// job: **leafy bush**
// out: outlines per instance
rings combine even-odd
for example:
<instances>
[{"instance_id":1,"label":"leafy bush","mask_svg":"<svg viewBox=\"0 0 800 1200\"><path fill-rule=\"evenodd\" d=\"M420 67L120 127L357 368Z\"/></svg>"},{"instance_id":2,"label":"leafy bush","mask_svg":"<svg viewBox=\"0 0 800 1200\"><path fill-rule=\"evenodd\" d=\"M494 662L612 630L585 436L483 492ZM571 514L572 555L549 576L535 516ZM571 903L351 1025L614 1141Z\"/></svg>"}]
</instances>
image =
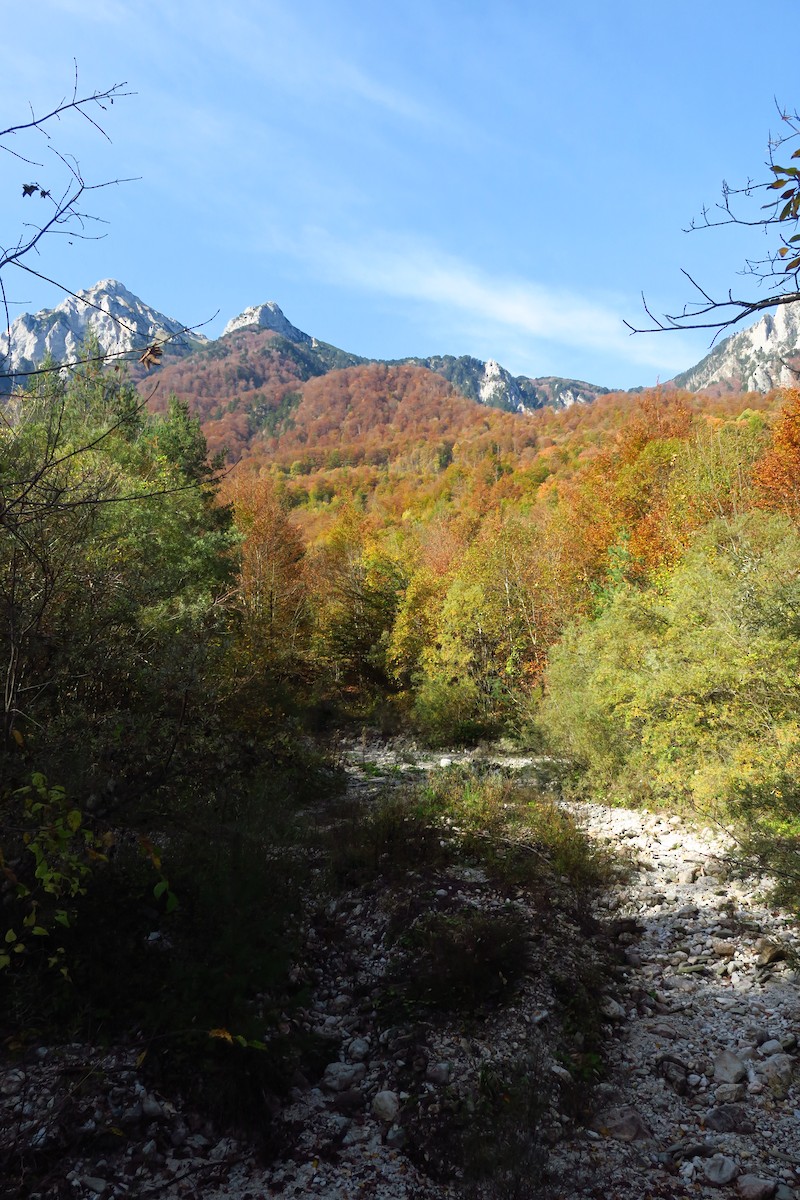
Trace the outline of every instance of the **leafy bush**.
<instances>
[{"instance_id":1,"label":"leafy bush","mask_svg":"<svg viewBox=\"0 0 800 1200\"><path fill-rule=\"evenodd\" d=\"M85 895L94 864L108 861L103 851L108 846L85 821L86 814L76 807L60 785L50 787L42 773L34 773L30 784L0 796L0 816L4 830L14 829L16 834L14 846L20 857L8 859L0 848L0 867L11 890L5 905L8 925L0 952L0 971L20 962L16 957L43 954L49 967L58 969L65 978L70 978L62 941L64 930L70 928L78 898Z\"/></svg>"},{"instance_id":2,"label":"leafy bush","mask_svg":"<svg viewBox=\"0 0 800 1200\"><path fill-rule=\"evenodd\" d=\"M541 1049L535 1044L521 1048L514 1058L485 1059L474 1085L465 1096L448 1095L435 1111L425 1107L405 1121L411 1132L408 1152L435 1179L450 1183L455 1175L459 1180L459 1195L468 1200L535 1200L542 1195L547 1148L540 1126L549 1098L551 1079Z\"/></svg>"},{"instance_id":3,"label":"leafy bush","mask_svg":"<svg viewBox=\"0 0 800 1200\"><path fill-rule=\"evenodd\" d=\"M289 978L304 936L303 909L312 881L307 829L298 818L298 808L327 787L323 773L308 768L303 779L292 769L274 767L267 779L231 799L226 812L206 810L204 825L195 811L191 824L165 831L160 851L149 839L144 847L134 838L122 838L69 899L69 927L56 926L66 978L48 969L43 956L21 955L29 969L0 972L0 1001L8 1019L23 1030L47 1030L49 1037L97 1041L134 1036L142 1046L144 1068L167 1094L174 1089L224 1125L240 1126L262 1141L271 1137L265 1096L284 1093L296 1068L316 1068L320 1051L314 1038L296 1030L281 1034L282 1016L305 999L304 984Z\"/></svg>"},{"instance_id":4,"label":"leafy bush","mask_svg":"<svg viewBox=\"0 0 800 1200\"><path fill-rule=\"evenodd\" d=\"M229 619L220 600L231 584L235 538L227 514L216 506L200 427L176 401L165 417L145 417L132 390L92 365L81 370L67 386L54 375L36 391L14 399L0 432L0 609L4 632L5 711L0 763L5 784L23 786L35 768L100 810L123 805L191 768L207 726L208 700L222 660Z\"/></svg>"},{"instance_id":5,"label":"leafy bush","mask_svg":"<svg viewBox=\"0 0 800 1200\"><path fill-rule=\"evenodd\" d=\"M526 922L521 913L512 910L501 912L464 908L454 913L429 912L420 918L401 940L405 951L397 967L397 984L404 1001L412 1006L444 1011L469 1012L496 1003L513 990L525 968L529 957L529 936Z\"/></svg>"},{"instance_id":6,"label":"leafy bush","mask_svg":"<svg viewBox=\"0 0 800 1200\"><path fill-rule=\"evenodd\" d=\"M547 1104L548 1078L542 1056L533 1048L513 1060L487 1062L481 1072L474 1115L462 1134L460 1147L466 1200L536 1200L541 1196L547 1149L539 1128Z\"/></svg>"},{"instance_id":7,"label":"leafy bush","mask_svg":"<svg viewBox=\"0 0 800 1200\"><path fill-rule=\"evenodd\" d=\"M496 731L497 725L482 713L479 688L472 679L424 679L420 684L415 695L413 709L414 724L423 736L428 745L435 747L473 745L478 741Z\"/></svg>"},{"instance_id":8,"label":"leafy bush","mask_svg":"<svg viewBox=\"0 0 800 1200\"><path fill-rule=\"evenodd\" d=\"M477 859L501 882L534 888L551 883L554 875L566 881L585 902L590 892L608 881L612 868L610 857L582 832L571 815L534 784L494 767L486 769L454 766L433 772L429 782L416 793L416 810L419 817L432 822L458 838L462 853Z\"/></svg>"},{"instance_id":9,"label":"leafy bush","mask_svg":"<svg viewBox=\"0 0 800 1200\"><path fill-rule=\"evenodd\" d=\"M622 590L596 619L578 622L552 654L540 720L552 746L570 757L581 773L581 786L593 795L679 806L723 819L740 818L753 830L763 823L794 837L800 832L797 802L800 786L800 536L787 518L755 512L709 525L696 538L673 572L655 587Z\"/></svg>"},{"instance_id":10,"label":"leafy bush","mask_svg":"<svg viewBox=\"0 0 800 1200\"><path fill-rule=\"evenodd\" d=\"M691 549L661 586L621 592L597 619L578 623L552 654L540 719L553 744L570 755L587 773L589 784L618 794L681 802L709 810L720 800L727 809L736 808L751 776L762 779L762 768L771 758L774 772L789 768L796 756L800 698L798 632L800 628L800 536L785 519L754 513L713 524L695 539Z\"/></svg>"},{"instance_id":11,"label":"leafy bush","mask_svg":"<svg viewBox=\"0 0 800 1200\"><path fill-rule=\"evenodd\" d=\"M174 398L163 416L149 416L120 377L90 364L67 383L57 374L28 394L13 397L0 430L0 617L4 630L5 709L0 754L0 865L4 887L0 983L2 1009L19 1030L46 1030L49 1037L139 1037L160 1077L226 1120L263 1122L263 1090L275 1090L307 1048L297 1039L273 1038L277 1015L294 999L286 968L295 953L308 854L297 846L294 813L331 782L274 707L259 703L277 687L240 687L242 647L252 632L236 602L237 534L229 511L217 502L215 476L197 420Z\"/></svg>"}]
</instances>

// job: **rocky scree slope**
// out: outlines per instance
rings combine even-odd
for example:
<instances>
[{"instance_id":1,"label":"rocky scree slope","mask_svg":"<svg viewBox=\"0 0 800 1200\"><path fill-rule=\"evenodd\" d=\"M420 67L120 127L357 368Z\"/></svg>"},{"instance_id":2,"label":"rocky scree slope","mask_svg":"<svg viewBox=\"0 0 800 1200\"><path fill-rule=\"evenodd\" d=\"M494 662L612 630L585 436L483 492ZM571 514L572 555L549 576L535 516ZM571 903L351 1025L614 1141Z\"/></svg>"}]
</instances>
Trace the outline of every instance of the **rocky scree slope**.
<instances>
[{"instance_id":1,"label":"rocky scree slope","mask_svg":"<svg viewBox=\"0 0 800 1200\"><path fill-rule=\"evenodd\" d=\"M435 1200L468 1195L460 1161L478 1151L493 1174L499 1142L507 1143L500 1169L541 1181L548 1145L562 1136L562 1108L576 1103L573 1078L557 1059L570 1051L560 1013L579 978L607 979L608 940L587 946L579 914L551 868L536 872L538 890L515 884L460 856L458 830L443 827L417 857L417 843L376 858L358 830L386 788L425 775L437 761L376 746L366 762L363 745L344 746L342 755L352 783L344 803L313 814L322 835L321 892L310 895L305 941L291 972L309 996L264 1037L301 1039L317 1045L316 1066L297 1069L289 1096L265 1095L263 1118L272 1153L266 1164L252 1141L215 1127L174 1095L164 1095L142 1069L136 1050L35 1046L5 1065L0 1082L0 1148L7 1162L35 1161L37 1154L52 1166L36 1186L39 1200L167 1194L209 1200L266 1196ZM433 945L405 942L411 928L436 931ZM466 948L449 934L465 930L469 940Z\"/></svg>"},{"instance_id":2,"label":"rocky scree slope","mask_svg":"<svg viewBox=\"0 0 800 1200\"><path fill-rule=\"evenodd\" d=\"M680 818L587 805L580 808L580 823L596 837L633 852L636 874L606 902L607 910L632 923L617 1002L607 1010L612 1021L607 1048L608 1076L595 1095L596 1112L583 1131L565 1138L553 1153L552 1167L566 1183L557 1194L562 1198L614 1197L618 1200L727 1196L753 1200L793 1200L800 1195L800 1079L797 1054L800 1031L800 939L796 922L762 898L770 880L737 879L730 862L735 846L728 834L692 826Z\"/></svg>"},{"instance_id":3,"label":"rocky scree slope","mask_svg":"<svg viewBox=\"0 0 800 1200\"><path fill-rule=\"evenodd\" d=\"M235 1200L273 1195L330 1200L438 1200L469 1195L539 1197L555 1200L671 1200L684 1197L796 1200L800 1195L800 1094L797 1065L800 1000L797 929L786 915L759 900L753 881L738 881L730 867L731 841L724 833L698 828L679 818L581 804L572 809L593 838L629 852L631 869L610 892L599 897L590 940L563 911L492 883L481 870L453 863L406 880L350 882L310 917L304 954L294 967L310 984L308 1005L286 1019L324 1046L318 1079L297 1075L287 1102L271 1101L278 1156L265 1166L246 1142L220 1133L176 1102L142 1086L133 1057L74 1046L56 1052L43 1047L23 1062L7 1064L0 1085L3 1130L41 1145L58 1138L66 1122L62 1086L91 1063L107 1072L104 1089L73 1096L70 1118L87 1134L114 1120L125 1136L89 1153L72 1150L56 1171L76 1200L157 1194ZM444 915L470 908L501 918L512 906L530 926L540 958L509 1001L485 1018L387 1015L387 970L399 923L409 925L426 905ZM384 745L344 747L356 804L370 806L380 788L436 766L436 759ZM571 976L581 945L605 963L590 999L597 1018L592 1035L605 1062L604 1079L593 1088L585 1032L567 1022L551 980ZM461 1174L465 1144L485 1149L488 1139L494 1174L470 1192ZM504 760L501 769L532 765ZM336 845L337 816L329 814ZM63 1193L42 1189L42 1199Z\"/></svg>"}]
</instances>

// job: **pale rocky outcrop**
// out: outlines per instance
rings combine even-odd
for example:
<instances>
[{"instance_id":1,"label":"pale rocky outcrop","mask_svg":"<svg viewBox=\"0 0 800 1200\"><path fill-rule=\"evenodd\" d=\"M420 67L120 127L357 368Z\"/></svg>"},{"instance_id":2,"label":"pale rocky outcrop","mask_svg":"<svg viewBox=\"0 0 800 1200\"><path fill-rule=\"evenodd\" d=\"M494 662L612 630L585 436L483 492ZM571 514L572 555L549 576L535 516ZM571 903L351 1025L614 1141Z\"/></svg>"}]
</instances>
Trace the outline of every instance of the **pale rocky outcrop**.
<instances>
[{"instance_id":1,"label":"pale rocky outcrop","mask_svg":"<svg viewBox=\"0 0 800 1200\"><path fill-rule=\"evenodd\" d=\"M246 329L265 330L275 332L295 343L312 344L312 338L292 324L285 316L276 301L268 301L264 303L249 307L227 323L223 331L222 337Z\"/></svg>"},{"instance_id":2,"label":"pale rocky outcrop","mask_svg":"<svg viewBox=\"0 0 800 1200\"><path fill-rule=\"evenodd\" d=\"M752 326L731 335L714 348L700 363L675 377L673 381L679 387L694 391L715 387L737 391L765 392L777 387L796 386L800 378L797 369L800 365L800 303L782 305L767 313Z\"/></svg>"},{"instance_id":3,"label":"pale rocky outcrop","mask_svg":"<svg viewBox=\"0 0 800 1200\"><path fill-rule=\"evenodd\" d=\"M49 354L58 364L79 359L84 341L90 332L95 335L103 353L114 356L143 349L155 342L168 342L172 351L185 353L193 346L208 340L198 333L186 333L184 324L148 306L117 280L105 278L90 288L67 297L52 309L44 309L35 314L24 313L13 321L6 334L0 337L0 356L7 358L2 368L4 376L36 368Z\"/></svg>"}]
</instances>

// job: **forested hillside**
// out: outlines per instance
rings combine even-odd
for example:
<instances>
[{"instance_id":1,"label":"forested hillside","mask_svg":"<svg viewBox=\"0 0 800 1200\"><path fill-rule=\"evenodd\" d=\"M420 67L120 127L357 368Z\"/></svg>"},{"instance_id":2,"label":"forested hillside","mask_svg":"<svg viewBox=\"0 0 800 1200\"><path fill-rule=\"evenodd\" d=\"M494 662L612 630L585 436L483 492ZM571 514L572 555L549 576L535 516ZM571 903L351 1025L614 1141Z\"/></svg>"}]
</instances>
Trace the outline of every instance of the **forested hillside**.
<instances>
[{"instance_id":1,"label":"forested hillside","mask_svg":"<svg viewBox=\"0 0 800 1200\"><path fill-rule=\"evenodd\" d=\"M269 1141L264 1096L277 1114L296 1079L317 1077L333 1051L291 1023L313 979L302 965L317 923L343 887L368 897L377 875L389 906L415 905L420 869L436 880L445 830L458 832L452 862L503 889L513 886L571 913L610 878L608 867L548 796L471 775L403 793L370 814L339 815L331 800L342 782L328 751L333 735L372 730L435 748L497 743L549 757L563 793L677 810L737 823L740 847L774 871L786 903L797 906L800 698L797 647L800 606L800 391L711 398L668 390L600 397L591 405L516 415L478 406L424 367L348 365L307 379L273 381L280 403L295 393L280 422L244 437L238 463L210 458L200 419L174 394L145 407L124 373L106 369L89 347L88 361L67 379L51 371L11 398L1 433L3 610L6 623L2 850L6 927L0 981L9 1034L23 1046L43 1038L135 1039L149 1079L217 1123ZM474 916L423 911L413 928L447 982L433 1008L449 1014L469 979L469 1003L498 1016L526 978L527 931ZM599 962L548 976L559 1014L553 1045L581 1020L567 1078L598 1078L597 1023L568 997L608 983ZM397 1020L392 969L374 984L383 1023ZM25 1138L2 1149L19 1183L30 1166L32 1149ZM432 992L411 990L408 1011L430 1011ZM449 1144L454 1164L473 1160Z\"/></svg>"},{"instance_id":2,"label":"forested hillside","mask_svg":"<svg viewBox=\"0 0 800 1200\"><path fill-rule=\"evenodd\" d=\"M683 266L663 224L736 149L774 64L756 19L696 17L707 38L640 5L622 44L603 13L521 5L453 22L453 5L338 6L333 15L277 1L267 7L161 6L157 32L130 2L101 22L52 2L33 49L5 57L10 125L0 131L8 184L2 191L0 386L0 1186L3 1200L262 1200L267 1195L309 1200L656 1200L736 1194L744 1200L800 1200L798 1040L800 1017L800 204L800 113L782 110L763 165L697 208L688 229L763 235L733 290L723 255ZM142 79L85 90L75 61L60 100L39 95L77 32L92 63L135 66ZM273 299L216 320L268 287L348 352L294 326ZM155 309L113 277L81 291L78 276L96 270L162 293ZM745 55L752 79L730 99L728 64ZM117 103L139 94L145 115L116 122ZM685 72L650 70L652 41ZM656 111L671 112L669 139L649 136ZM713 148L696 118L704 103L714 128ZM721 94L733 121L729 140L717 116ZM663 185L678 144L691 154Z\"/></svg>"},{"instance_id":3,"label":"forested hillside","mask_svg":"<svg viewBox=\"0 0 800 1200\"><path fill-rule=\"evenodd\" d=\"M473 409L470 421L460 399L418 390L415 371L370 367L335 373L306 386L291 432L254 446L221 486L243 537L243 569L249 595L269 608L273 641L264 665L291 646L309 695L327 711L394 730L411 729L435 745L504 736L567 756L579 786L594 795L742 816L759 836L783 830L780 853L793 854L798 786L797 612L800 607L799 392L712 398L668 391L600 398L592 405L520 418Z\"/></svg>"}]
</instances>

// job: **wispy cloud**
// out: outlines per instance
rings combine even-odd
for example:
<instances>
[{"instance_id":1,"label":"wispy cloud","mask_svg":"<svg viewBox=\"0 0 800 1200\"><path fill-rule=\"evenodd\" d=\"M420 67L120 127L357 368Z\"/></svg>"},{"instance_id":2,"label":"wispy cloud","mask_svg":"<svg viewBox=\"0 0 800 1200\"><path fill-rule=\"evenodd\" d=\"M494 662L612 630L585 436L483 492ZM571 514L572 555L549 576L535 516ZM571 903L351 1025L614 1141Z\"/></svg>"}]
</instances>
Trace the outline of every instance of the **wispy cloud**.
<instances>
[{"instance_id":1,"label":"wispy cloud","mask_svg":"<svg viewBox=\"0 0 800 1200\"><path fill-rule=\"evenodd\" d=\"M444 116L429 105L422 103L405 91L387 86L346 60L340 58L328 64L327 74L331 84L342 91L351 93L356 98L382 108L395 115L417 123L428 124L441 124Z\"/></svg>"},{"instance_id":2,"label":"wispy cloud","mask_svg":"<svg viewBox=\"0 0 800 1200\"><path fill-rule=\"evenodd\" d=\"M683 342L631 337L618 309L561 288L555 288L510 276L494 275L413 237L389 237L347 241L335 238L322 229L310 229L299 239L283 244L282 250L300 258L327 281L394 298L415 302L436 313L438 325L459 323L471 330L482 325L518 356L527 344L530 362L535 361L537 347L546 342L621 358L632 364L670 373L684 368L695 352Z\"/></svg>"},{"instance_id":3,"label":"wispy cloud","mask_svg":"<svg viewBox=\"0 0 800 1200\"><path fill-rule=\"evenodd\" d=\"M315 19L280 0L247 0L232 8L223 9L208 0L198 0L193 12L191 29L186 32L192 44L204 46L218 59L222 53L230 64L238 64L244 70L240 82L293 97L295 104L314 107L321 101L338 106L353 101L420 126L453 124L458 119L439 110L438 106L420 94L419 83L396 73L393 79L381 77L358 59L358 55L342 37L338 21Z\"/></svg>"}]
</instances>

